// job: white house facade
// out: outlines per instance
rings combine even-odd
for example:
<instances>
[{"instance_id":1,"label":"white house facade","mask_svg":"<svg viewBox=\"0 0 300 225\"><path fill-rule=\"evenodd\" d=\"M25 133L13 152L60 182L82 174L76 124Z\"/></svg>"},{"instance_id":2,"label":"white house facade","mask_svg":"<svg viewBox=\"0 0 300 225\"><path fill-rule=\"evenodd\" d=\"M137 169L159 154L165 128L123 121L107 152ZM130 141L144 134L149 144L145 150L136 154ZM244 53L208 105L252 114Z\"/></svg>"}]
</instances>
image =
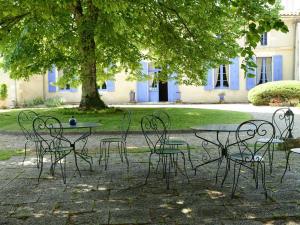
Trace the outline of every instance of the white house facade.
<instances>
[{"instance_id":1,"label":"white house facade","mask_svg":"<svg viewBox=\"0 0 300 225\"><path fill-rule=\"evenodd\" d=\"M285 34L277 31L272 31L264 34L261 39L260 43L256 49L254 59L257 64L257 71L252 71L257 77L249 79L241 68L242 58L238 57L231 60L233 64L227 65L220 65L220 67L209 70L207 76L207 86L178 85L174 78L165 83L157 82L154 78L156 73L159 73L159 69L153 68L151 62L141 61L143 73L149 76L149 80L141 81L126 81L126 72L122 72L116 75L114 81L108 80L99 88L99 92L103 100L108 104L125 104L131 102L173 102L196 103L218 103L221 95L225 102L232 103L236 103L247 102L247 95L249 90L257 85L271 81L284 80L300 80L300 0L282 0L284 8L281 13L282 19L289 28L289 32ZM62 89L54 85L60 75L56 68L54 68L46 74L34 76L28 81L15 81L8 78L8 75L0 71L0 83L8 83L8 99L1 105L5 105L12 107L25 101L39 97L46 99L54 97L61 97L68 103L79 103L81 96L81 88L70 88L68 85ZM242 45L244 40L240 40Z\"/></svg>"}]
</instances>

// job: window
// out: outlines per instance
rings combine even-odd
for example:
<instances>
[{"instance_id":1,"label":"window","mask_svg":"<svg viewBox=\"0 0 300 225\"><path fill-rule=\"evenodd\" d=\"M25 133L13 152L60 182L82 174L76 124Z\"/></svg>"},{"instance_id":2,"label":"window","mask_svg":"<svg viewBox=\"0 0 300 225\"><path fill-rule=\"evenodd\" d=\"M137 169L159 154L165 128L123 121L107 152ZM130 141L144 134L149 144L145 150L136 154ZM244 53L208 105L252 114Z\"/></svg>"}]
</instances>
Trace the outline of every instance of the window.
<instances>
[{"instance_id":1,"label":"window","mask_svg":"<svg viewBox=\"0 0 300 225\"><path fill-rule=\"evenodd\" d=\"M228 78L229 76L229 65L220 65L219 68L215 69L215 75L214 73L215 81L215 88L228 88L229 86Z\"/></svg>"},{"instance_id":2,"label":"window","mask_svg":"<svg viewBox=\"0 0 300 225\"><path fill-rule=\"evenodd\" d=\"M152 74L150 74L149 87L149 89L155 91L153 90L158 90L158 73L160 72L155 72Z\"/></svg>"},{"instance_id":3,"label":"window","mask_svg":"<svg viewBox=\"0 0 300 225\"><path fill-rule=\"evenodd\" d=\"M98 85L97 84L97 89L103 90L107 90L107 84L105 80L101 85L102 86Z\"/></svg>"},{"instance_id":4,"label":"window","mask_svg":"<svg viewBox=\"0 0 300 225\"><path fill-rule=\"evenodd\" d=\"M256 84L260 84L272 81L272 57L258 57L256 60L257 65L256 78Z\"/></svg>"},{"instance_id":5,"label":"window","mask_svg":"<svg viewBox=\"0 0 300 225\"><path fill-rule=\"evenodd\" d=\"M267 41L268 43L267 38L267 32L266 32L262 34L260 42L262 46L266 46L268 44Z\"/></svg>"},{"instance_id":6,"label":"window","mask_svg":"<svg viewBox=\"0 0 300 225\"><path fill-rule=\"evenodd\" d=\"M62 91L67 91L71 90L71 88L70 84L66 83L68 84L66 84L63 86L59 86L59 90ZM58 80L63 79L63 71L62 70L58 70L57 77L58 75L58 79L56 80L60 81Z\"/></svg>"}]
</instances>

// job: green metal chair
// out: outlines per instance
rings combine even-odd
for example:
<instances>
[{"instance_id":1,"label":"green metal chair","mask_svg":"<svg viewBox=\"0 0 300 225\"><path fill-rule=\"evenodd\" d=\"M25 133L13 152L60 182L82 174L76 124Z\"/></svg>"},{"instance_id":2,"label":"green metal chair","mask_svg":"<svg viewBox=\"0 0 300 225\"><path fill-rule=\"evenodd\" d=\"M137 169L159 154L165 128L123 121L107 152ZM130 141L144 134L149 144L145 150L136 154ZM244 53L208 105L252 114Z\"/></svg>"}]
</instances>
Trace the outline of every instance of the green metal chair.
<instances>
[{"instance_id":1,"label":"green metal chair","mask_svg":"<svg viewBox=\"0 0 300 225\"><path fill-rule=\"evenodd\" d=\"M129 163L127 155L127 138L128 132L130 128L131 122L131 112L127 111L128 112L124 112L123 117L121 121L120 126L121 135L116 137L112 137L104 138L100 140L100 149L99 166L101 163L103 157L104 159L105 170L107 170L110 151L110 149L112 145L116 145L117 148L121 159L121 162L123 162L125 157L127 168L129 168Z\"/></svg>"},{"instance_id":2,"label":"green metal chair","mask_svg":"<svg viewBox=\"0 0 300 225\"><path fill-rule=\"evenodd\" d=\"M146 177L145 184L147 184L148 179L150 175L151 166L152 164L151 160L154 155L159 157L157 164L156 172L160 161L163 169L163 178L166 178L167 189L169 189L170 185L171 169L174 169L175 175L177 175L178 160L178 156L181 155L183 160L183 174L187 179L189 183L189 180L186 169L185 156L184 152L177 148L174 148L174 145L165 144L167 141L167 131L166 127L164 123L160 118L153 115L147 115L142 118L141 123L141 128L144 136L148 145L150 152L149 159L148 172Z\"/></svg>"},{"instance_id":3,"label":"green metal chair","mask_svg":"<svg viewBox=\"0 0 300 225\"><path fill-rule=\"evenodd\" d=\"M70 141L66 139L63 135L63 130L62 126L60 122L57 118L50 116L37 116L33 121L33 130L39 144L38 147L39 166L40 170L38 178L38 183L39 181L43 170L44 162L44 158L45 154L50 154L51 158L51 163L50 172L54 177L55 166L56 168L57 163L60 163L60 166L64 185L66 182L66 156L71 153L73 149L70 145Z\"/></svg>"},{"instance_id":4,"label":"green metal chair","mask_svg":"<svg viewBox=\"0 0 300 225\"><path fill-rule=\"evenodd\" d=\"M189 143L184 140L180 139L179 138L170 136L168 133L170 130L172 126L171 125L171 119L168 113L164 111L160 110L159 111L155 111L154 110L153 115L161 119L164 123L166 127L166 139L164 144L167 145L172 146L170 147L179 149L180 146L186 147L186 149L188 153L188 158L190 162L192 169L194 168L191 158L190 147Z\"/></svg>"},{"instance_id":5,"label":"green metal chair","mask_svg":"<svg viewBox=\"0 0 300 225\"><path fill-rule=\"evenodd\" d=\"M287 148L286 141L287 139L292 138L293 138L292 132L294 125L294 114L290 108L284 107L286 108L280 108L275 111L272 116L272 124L274 125L276 134L268 150L269 165L270 169L270 174L272 173L273 161L274 155L275 145L281 145L285 151L287 157L289 153ZM268 139L260 138L257 142L263 143L268 142Z\"/></svg>"},{"instance_id":6,"label":"green metal chair","mask_svg":"<svg viewBox=\"0 0 300 225\"><path fill-rule=\"evenodd\" d=\"M22 110L18 115L17 119L19 126L20 127L25 138L24 154L23 163L23 165L27 155L27 148L29 144L33 144L36 152L37 163L37 167L39 167L39 158L38 149L39 141L36 136L33 130L33 122L36 117L38 117L38 114L35 112L31 110Z\"/></svg>"},{"instance_id":7,"label":"green metal chair","mask_svg":"<svg viewBox=\"0 0 300 225\"><path fill-rule=\"evenodd\" d=\"M235 135L237 143L231 146L231 148L228 153L227 160L226 169L224 177L222 183L222 187L229 172L230 166L230 162L234 162L233 171L233 180L231 196L233 198L236 190L241 173L242 167L252 172L255 183L256 189L258 189L259 176L261 172L261 180L264 191L265 196L267 199L267 192L265 174L265 165L264 158L270 147L275 136L275 127L271 122L263 120L249 120L240 124L236 131ZM262 138L266 140L262 143L257 141L262 139Z\"/></svg>"}]
</instances>

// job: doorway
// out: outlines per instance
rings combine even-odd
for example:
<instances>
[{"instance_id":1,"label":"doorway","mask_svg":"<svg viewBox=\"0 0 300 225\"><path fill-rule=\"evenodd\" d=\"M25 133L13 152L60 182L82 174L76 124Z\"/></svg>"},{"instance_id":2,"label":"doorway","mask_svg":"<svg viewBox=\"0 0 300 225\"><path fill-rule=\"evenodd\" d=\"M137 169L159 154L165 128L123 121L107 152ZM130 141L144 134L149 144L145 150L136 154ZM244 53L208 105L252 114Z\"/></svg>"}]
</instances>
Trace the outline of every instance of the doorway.
<instances>
[{"instance_id":1,"label":"doorway","mask_svg":"<svg viewBox=\"0 0 300 225\"><path fill-rule=\"evenodd\" d=\"M165 82L159 81L159 101L162 102L167 102L168 100L168 82Z\"/></svg>"}]
</instances>

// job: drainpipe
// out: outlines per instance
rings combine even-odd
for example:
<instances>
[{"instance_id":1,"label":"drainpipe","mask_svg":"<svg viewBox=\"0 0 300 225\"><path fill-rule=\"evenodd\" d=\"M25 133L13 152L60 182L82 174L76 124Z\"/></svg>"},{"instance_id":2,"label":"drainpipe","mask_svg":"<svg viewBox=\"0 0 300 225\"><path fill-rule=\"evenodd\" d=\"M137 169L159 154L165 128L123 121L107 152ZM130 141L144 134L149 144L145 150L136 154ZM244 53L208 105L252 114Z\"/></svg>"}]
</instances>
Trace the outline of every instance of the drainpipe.
<instances>
[{"instance_id":1,"label":"drainpipe","mask_svg":"<svg viewBox=\"0 0 300 225\"><path fill-rule=\"evenodd\" d=\"M18 105L18 99L17 86L17 81L15 78L14 82L15 90L15 107L19 106Z\"/></svg>"},{"instance_id":2,"label":"drainpipe","mask_svg":"<svg viewBox=\"0 0 300 225\"><path fill-rule=\"evenodd\" d=\"M46 99L45 86L45 74L43 74L43 98L44 102Z\"/></svg>"},{"instance_id":3,"label":"drainpipe","mask_svg":"<svg viewBox=\"0 0 300 225\"><path fill-rule=\"evenodd\" d=\"M296 20L295 27L295 32L294 53L294 80L299 80L300 70L299 66L300 54L300 48L299 44L300 38L299 32L300 34L300 21L298 20Z\"/></svg>"}]
</instances>

